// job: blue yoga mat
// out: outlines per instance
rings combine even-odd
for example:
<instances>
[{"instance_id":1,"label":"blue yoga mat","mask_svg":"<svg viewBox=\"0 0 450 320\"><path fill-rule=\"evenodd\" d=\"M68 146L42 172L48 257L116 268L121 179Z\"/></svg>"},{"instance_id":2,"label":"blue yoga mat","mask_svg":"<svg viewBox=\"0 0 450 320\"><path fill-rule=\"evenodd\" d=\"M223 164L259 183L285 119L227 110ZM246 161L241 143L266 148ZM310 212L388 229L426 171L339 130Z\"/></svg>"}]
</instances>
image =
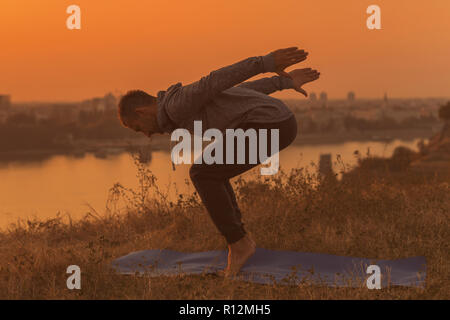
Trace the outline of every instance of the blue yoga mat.
<instances>
[{"instance_id":1,"label":"blue yoga mat","mask_svg":"<svg viewBox=\"0 0 450 320\"><path fill-rule=\"evenodd\" d=\"M382 288L392 285L419 287L425 287L426 265L425 257L414 257L392 260L380 260L331 255L327 254L272 250L257 248L255 254L247 260L241 271L235 278L241 280L264 284L275 284L296 285L304 283L337 287L366 287L366 281L372 275L366 273L368 265L377 265L380 269ZM181 252L155 249L134 252L112 261L112 269L121 274L146 274L154 277L163 275L167 276L183 274L213 274L225 268L227 263L227 251Z\"/></svg>"}]
</instances>

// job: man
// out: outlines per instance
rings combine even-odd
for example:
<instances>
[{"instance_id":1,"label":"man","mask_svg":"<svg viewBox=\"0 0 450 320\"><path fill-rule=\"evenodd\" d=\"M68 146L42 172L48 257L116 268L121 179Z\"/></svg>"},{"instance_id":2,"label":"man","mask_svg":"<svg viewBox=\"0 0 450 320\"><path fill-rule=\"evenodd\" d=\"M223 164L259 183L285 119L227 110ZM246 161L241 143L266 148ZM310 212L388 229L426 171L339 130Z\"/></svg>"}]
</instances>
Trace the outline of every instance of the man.
<instances>
[{"instance_id":1,"label":"man","mask_svg":"<svg viewBox=\"0 0 450 320\"><path fill-rule=\"evenodd\" d=\"M279 150L285 149L295 138L297 133L297 123L294 115L282 101L269 96L273 92L285 89L293 89L307 96L301 85L319 78L320 73L310 68L292 70L288 73L283 70L306 59L308 53L295 47L275 50L267 55L251 57L214 71L191 84L184 86L179 82L171 86L165 91L159 91L156 98L140 90L131 91L121 98L119 105L119 116L123 125L149 137L155 133L169 133L178 128L183 128L193 132L195 119L202 121L203 130L214 128L221 130L240 128L245 129L279 129ZM246 232L241 221L241 214L229 179L249 170L263 161L253 165L247 161L249 151L251 147L248 141L245 146L245 164L193 164L190 170L190 177L212 220L228 244L228 263L224 273L228 276L237 274L249 257L254 254L256 247L255 243ZM272 71L279 75L248 82L244 81L258 74ZM271 144L268 140L267 147L270 156L278 150L271 150Z\"/></svg>"}]
</instances>

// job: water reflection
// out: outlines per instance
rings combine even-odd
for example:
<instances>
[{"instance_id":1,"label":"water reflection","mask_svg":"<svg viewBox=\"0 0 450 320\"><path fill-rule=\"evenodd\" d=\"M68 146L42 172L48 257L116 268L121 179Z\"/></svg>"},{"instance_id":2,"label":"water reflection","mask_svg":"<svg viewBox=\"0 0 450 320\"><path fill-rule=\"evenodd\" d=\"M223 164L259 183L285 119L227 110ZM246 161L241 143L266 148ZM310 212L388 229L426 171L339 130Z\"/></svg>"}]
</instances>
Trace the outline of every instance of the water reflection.
<instances>
[{"instance_id":1,"label":"water reflection","mask_svg":"<svg viewBox=\"0 0 450 320\"><path fill-rule=\"evenodd\" d=\"M109 189L117 182L128 188L135 188L139 185L136 176L137 171L133 158L130 153L105 154L103 158L88 152L83 157L72 155L56 155L43 159L30 158L26 161L14 161L2 162L0 166L0 228L14 221L20 217L54 217L59 211L62 215L68 213L74 218L83 216L89 209L89 205L100 213L104 212ZM336 163L336 159L339 154L344 163L351 167L357 162L353 151L358 150L363 156L369 151L371 155L390 157L396 147L402 145L417 151L417 144L420 139L410 141L395 140L390 143L376 142L351 142L327 145L294 145L280 152L280 165L283 170L289 170L296 167L307 167L311 169L311 163L317 164L321 154L331 154L333 170L338 173L342 168ZM170 154L165 151L158 151L150 152L148 148L141 148L139 159L142 163L146 163L156 177L159 188L172 198L176 198L176 192L193 192L192 188L185 183L190 165L178 165L173 172L170 160Z\"/></svg>"}]
</instances>

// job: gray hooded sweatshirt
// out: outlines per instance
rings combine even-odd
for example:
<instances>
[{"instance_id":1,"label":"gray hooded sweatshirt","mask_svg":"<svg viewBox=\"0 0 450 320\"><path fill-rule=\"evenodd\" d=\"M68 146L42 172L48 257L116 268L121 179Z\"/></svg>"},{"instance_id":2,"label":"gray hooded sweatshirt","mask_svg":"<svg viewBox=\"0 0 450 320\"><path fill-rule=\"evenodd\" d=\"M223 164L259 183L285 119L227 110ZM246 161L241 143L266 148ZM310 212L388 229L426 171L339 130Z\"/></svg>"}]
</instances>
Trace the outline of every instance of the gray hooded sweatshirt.
<instances>
[{"instance_id":1,"label":"gray hooded sweatshirt","mask_svg":"<svg viewBox=\"0 0 450 320\"><path fill-rule=\"evenodd\" d=\"M214 71L193 83L183 86L181 82L172 85L165 91L158 91L157 96L158 109L157 118L161 133L167 132L169 133L178 128L183 128L193 133L194 121L202 120L202 131L211 128L216 128L223 132L227 129L234 129L242 123L273 123L285 120L293 115L289 108L281 101L268 95L278 90L294 88L291 78L274 76L248 82L244 81L258 74L268 72L275 72L273 53L267 55L251 57Z\"/></svg>"}]
</instances>

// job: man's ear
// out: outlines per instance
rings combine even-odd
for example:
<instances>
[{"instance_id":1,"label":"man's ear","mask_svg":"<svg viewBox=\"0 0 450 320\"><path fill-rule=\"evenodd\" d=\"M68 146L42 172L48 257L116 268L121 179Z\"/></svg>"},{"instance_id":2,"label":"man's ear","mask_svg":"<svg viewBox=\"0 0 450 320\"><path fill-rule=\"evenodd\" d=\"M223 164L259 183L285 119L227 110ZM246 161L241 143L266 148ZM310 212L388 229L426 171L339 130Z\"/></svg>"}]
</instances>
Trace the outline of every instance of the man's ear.
<instances>
[{"instance_id":1,"label":"man's ear","mask_svg":"<svg viewBox=\"0 0 450 320\"><path fill-rule=\"evenodd\" d=\"M144 115L145 113L145 109L147 108L143 107L137 107L135 110L136 113L140 115Z\"/></svg>"}]
</instances>

